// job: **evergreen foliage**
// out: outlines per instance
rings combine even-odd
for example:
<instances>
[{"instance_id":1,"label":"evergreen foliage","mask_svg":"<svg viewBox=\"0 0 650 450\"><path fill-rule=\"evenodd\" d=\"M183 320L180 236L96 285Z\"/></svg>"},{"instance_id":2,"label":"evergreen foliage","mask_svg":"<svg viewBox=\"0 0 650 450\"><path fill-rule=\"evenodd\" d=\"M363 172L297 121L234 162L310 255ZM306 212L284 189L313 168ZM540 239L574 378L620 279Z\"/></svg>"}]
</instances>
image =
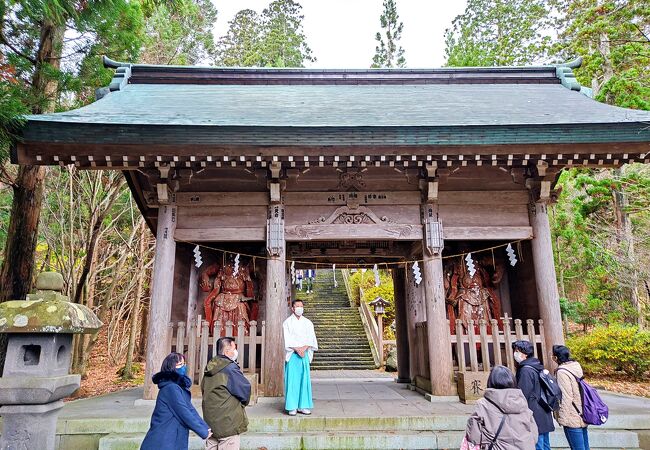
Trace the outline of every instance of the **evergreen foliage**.
<instances>
[{"instance_id":1,"label":"evergreen foliage","mask_svg":"<svg viewBox=\"0 0 650 450\"><path fill-rule=\"evenodd\" d=\"M229 23L229 28L227 34L220 38L217 45L218 50L217 65L228 67L249 67L261 64L261 58L259 53L261 36L260 19L257 13L249 8L238 12L235 16Z\"/></svg>"},{"instance_id":2,"label":"evergreen foliage","mask_svg":"<svg viewBox=\"0 0 650 450\"><path fill-rule=\"evenodd\" d=\"M544 30L547 26L549 10L546 0L469 0L465 12L454 19L451 28L445 31L447 67L525 65L543 61L551 38L544 35Z\"/></svg>"},{"instance_id":3,"label":"evergreen foliage","mask_svg":"<svg viewBox=\"0 0 650 450\"><path fill-rule=\"evenodd\" d=\"M403 29L403 22L399 21L395 0L383 0L383 12L380 17L381 31L377 33L375 38L378 44L377 44L371 68L401 68L406 66L406 62L404 54L404 50L399 44Z\"/></svg>"},{"instance_id":4,"label":"evergreen foliage","mask_svg":"<svg viewBox=\"0 0 650 450\"><path fill-rule=\"evenodd\" d=\"M638 109L650 110L650 3L646 0L554 0L554 6L559 11L555 25L561 31L553 52L561 58L571 59L578 55L583 57L583 66L575 71L578 80L584 85L593 88L596 99L614 105Z\"/></svg>"},{"instance_id":5,"label":"evergreen foliage","mask_svg":"<svg viewBox=\"0 0 650 450\"><path fill-rule=\"evenodd\" d=\"M395 319L395 305L393 281L390 271L380 270L380 285L375 287L375 279L372 270L358 270L351 274L349 279L351 291L355 301L358 305L361 300L368 304L379 296L391 304L385 308L385 313L383 317L384 331L384 339L395 339L395 335L391 325ZM363 298L360 297L360 292L363 292Z\"/></svg>"},{"instance_id":6,"label":"evergreen foliage","mask_svg":"<svg viewBox=\"0 0 650 450\"><path fill-rule=\"evenodd\" d=\"M303 18L301 5L293 0L275 0L270 3L259 16L256 12L249 9L239 11L229 24L229 31L218 41L218 64L222 66L257 67L304 67L305 63L316 61L308 44L303 29L302 22Z\"/></svg>"}]
</instances>

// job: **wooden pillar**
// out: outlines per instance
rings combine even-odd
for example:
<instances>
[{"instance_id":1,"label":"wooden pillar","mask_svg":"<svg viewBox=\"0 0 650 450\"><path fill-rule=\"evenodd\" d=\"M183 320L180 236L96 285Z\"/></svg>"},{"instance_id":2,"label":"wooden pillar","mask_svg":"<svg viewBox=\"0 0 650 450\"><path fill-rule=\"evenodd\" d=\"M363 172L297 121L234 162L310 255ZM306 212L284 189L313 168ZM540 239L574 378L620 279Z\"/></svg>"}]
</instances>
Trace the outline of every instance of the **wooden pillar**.
<instances>
[{"instance_id":1,"label":"wooden pillar","mask_svg":"<svg viewBox=\"0 0 650 450\"><path fill-rule=\"evenodd\" d=\"M443 268L441 255L425 255L423 266L423 278L426 304L430 383L431 381L432 396L446 396L455 395L456 391L453 387L453 365L451 351L450 329L447 323L445 297L443 282Z\"/></svg>"},{"instance_id":2,"label":"wooden pillar","mask_svg":"<svg viewBox=\"0 0 650 450\"><path fill-rule=\"evenodd\" d=\"M397 362L398 370L397 383L408 383L411 381L410 370L410 353L407 318L406 293L406 278L404 268L397 268L392 271L394 289L396 336Z\"/></svg>"},{"instance_id":3,"label":"wooden pillar","mask_svg":"<svg viewBox=\"0 0 650 450\"><path fill-rule=\"evenodd\" d=\"M176 245L174 239L176 224L177 210L174 204L160 206L158 212L154 266L152 280L152 291L149 309L144 392L143 399L155 399L157 395L157 387L153 384L151 379L154 374L160 370L162 362L169 352L167 345L169 343L168 334L169 329L168 325L171 319L172 299Z\"/></svg>"},{"instance_id":4,"label":"wooden pillar","mask_svg":"<svg viewBox=\"0 0 650 450\"><path fill-rule=\"evenodd\" d=\"M406 314L407 330L409 345L409 364L411 383L414 384L418 375L422 376L428 372L428 368L424 368L420 362L422 351L418 343L416 327L416 323L426 321L426 312L423 288L422 284L416 285L412 272L412 268L410 266L405 274L406 282Z\"/></svg>"},{"instance_id":5,"label":"wooden pillar","mask_svg":"<svg viewBox=\"0 0 650 450\"><path fill-rule=\"evenodd\" d=\"M437 182L430 180L428 190L428 202L424 205L423 212L424 229L423 252L424 257L422 274L424 286L426 304L429 369L432 396L449 396L454 395L456 391L453 387L453 366L450 333L450 329L447 321L442 256L444 245L442 225L439 221L437 198Z\"/></svg>"},{"instance_id":6,"label":"wooden pillar","mask_svg":"<svg viewBox=\"0 0 650 450\"><path fill-rule=\"evenodd\" d=\"M189 324L195 322L198 314L203 315L203 308L198 306L199 288L199 271L193 260L190 267L187 310L186 329L189 329Z\"/></svg>"},{"instance_id":7,"label":"wooden pillar","mask_svg":"<svg viewBox=\"0 0 650 450\"><path fill-rule=\"evenodd\" d=\"M552 357L552 346L557 344L564 345L564 337L562 327L562 320L559 299L551 238L551 233L547 211L548 205L547 201L540 200L534 203L530 209L530 219L534 237L532 241L532 249L540 317L544 323L546 353L543 357L545 366L549 369L553 368Z\"/></svg>"},{"instance_id":8,"label":"wooden pillar","mask_svg":"<svg viewBox=\"0 0 650 450\"><path fill-rule=\"evenodd\" d=\"M269 258L267 262L265 307L266 334L265 341L265 371L263 375L264 383L264 394L268 397L282 397L284 392L284 367L285 355L282 325L287 316L286 295L286 280L284 226L284 208L280 205L271 205L267 227L267 251Z\"/></svg>"}]
</instances>

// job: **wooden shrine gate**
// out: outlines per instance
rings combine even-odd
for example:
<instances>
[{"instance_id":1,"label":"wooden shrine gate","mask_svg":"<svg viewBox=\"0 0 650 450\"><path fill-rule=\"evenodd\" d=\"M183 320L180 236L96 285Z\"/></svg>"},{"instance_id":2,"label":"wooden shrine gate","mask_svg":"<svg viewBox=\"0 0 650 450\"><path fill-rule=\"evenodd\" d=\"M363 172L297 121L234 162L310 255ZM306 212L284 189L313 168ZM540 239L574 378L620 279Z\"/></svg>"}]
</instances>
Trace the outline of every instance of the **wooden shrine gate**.
<instances>
[{"instance_id":1,"label":"wooden shrine gate","mask_svg":"<svg viewBox=\"0 0 650 450\"><path fill-rule=\"evenodd\" d=\"M27 116L11 158L13 163L122 171L137 204L156 238L156 252L151 285L144 396L153 399L158 391L150 379L172 347L190 353L193 375L215 348L199 316L209 292L199 288L200 274L191 252L200 244L207 264L227 264L225 253L248 255L247 263L256 282L251 318L263 324L263 336L240 337L244 370L260 370L266 396L283 396L284 351L281 324L288 314L292 288L288 274L291 262L360 266L391 264L394 276L399 379L406 382L427 374L433 396L453 395L454 345L460 353L467 346L470 372L482 360L508 362L507 340L517 336L518 330L497 337L485 334L449 335L445 282L452 256L491 247L517 242L518 265L507 267L502 280L490 287L500 299L501 311L490 316L542 320L544 329L533 333L549 369L551 346L564 342L548 210L558 195L554 188L561 171L567 167L620 167L623 163L650 162L650 112L612 107L588 98L572 72L581 63L533 67L349 70L176 67L122 63L104 59L105 66L116 70L109 87L98 90L98 101L79 109L60 113ZM415 278L409 263L421 262ZM168 323L189 324L174 331ZM470 341L482 343L478 355Z\"/></svg>"}]
</instances>

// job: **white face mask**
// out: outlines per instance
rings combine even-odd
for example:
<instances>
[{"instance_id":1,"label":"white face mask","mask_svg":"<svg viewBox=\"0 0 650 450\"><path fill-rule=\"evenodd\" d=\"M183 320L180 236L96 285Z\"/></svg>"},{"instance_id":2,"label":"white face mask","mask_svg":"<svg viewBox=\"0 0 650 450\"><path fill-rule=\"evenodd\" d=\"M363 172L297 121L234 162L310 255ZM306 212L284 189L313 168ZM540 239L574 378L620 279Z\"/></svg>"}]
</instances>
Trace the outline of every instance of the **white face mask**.
<instances>
[{"instance_id":1,"label":"white face mask","mask_svg":"<svg viewBox=\"0 0 650 450\"><path fill-rule=\"evenodd\" d=\"M522 353L518 351L517 351L515 352L514 353L514 358L517 363L520 363L526 359L525 355Z\"/></svg>"},{"instance_id":2,"label":"white face mask","mask_svg":"<svg viewBox=\"0 0 650 450\"><path fill-rule=\"evenodd\" d=\"M238 357L238 351L236 348L233 352L232 358L231 356L230 358L231 360L236 361Z\"/></svg>"},{"instance_id":3,"label":"white face mask","mask_svg":"<svg viewBox=\"0 0 650 450\"><path fill-rule=\"evenodd\" d=\"M295 308L294 306L294 312L296 315L297 316L302 316L304 309L305 308L296 306Z\"/></svg>"}]
</instances>

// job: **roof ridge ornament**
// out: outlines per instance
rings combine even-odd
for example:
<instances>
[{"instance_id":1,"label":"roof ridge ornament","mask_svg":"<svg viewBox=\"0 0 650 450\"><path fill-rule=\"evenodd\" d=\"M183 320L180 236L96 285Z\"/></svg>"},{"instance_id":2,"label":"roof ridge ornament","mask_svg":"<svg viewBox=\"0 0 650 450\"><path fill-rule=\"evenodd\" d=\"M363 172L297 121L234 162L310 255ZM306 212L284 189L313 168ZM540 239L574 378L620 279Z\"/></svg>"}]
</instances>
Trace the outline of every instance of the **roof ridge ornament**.
<instances>
[{"instance_id":1,"label":"roof ridge ornament","mask_svg":"<svg viewBox=\"0 0 650 450\"><path fill-rule=\"evenodd\" d=\"M567 67L571 69L575 69L580 68L583 62L583 58L580 56L575 59L564 63L554 65L557 67Z\"/></svg>"},{"instance_id":2,"label":"roof ridge ornament","mask_svg":"<svg viewBox=\"0 0 650 450\"><path fill-rule=\"evenodd\" d=\"M580 57L568 62L554 65L556 69L556 76L561 82L563 86L571 90L577 91L590 98L593 98L593 93L592 89L582 86L576 78L573 70L581 67L583 61L582 57Z\"/></svg>"},{"instance_id":3,"label":"roof ridge ornament","mask_svg":"<svg viewBox=\"0 0 650 450\"><path fill-rule=\"evenodd\" d=\"M119 91L128 84L128 81L131 76L131 70L132 64L119 62L112 60L104 55L102 57L102 61L105 68L114 68L115 72L111 81L108 87L103 87L96 90L96 100L100 100L111 92Z\"/></svg>"}]
</instances>

